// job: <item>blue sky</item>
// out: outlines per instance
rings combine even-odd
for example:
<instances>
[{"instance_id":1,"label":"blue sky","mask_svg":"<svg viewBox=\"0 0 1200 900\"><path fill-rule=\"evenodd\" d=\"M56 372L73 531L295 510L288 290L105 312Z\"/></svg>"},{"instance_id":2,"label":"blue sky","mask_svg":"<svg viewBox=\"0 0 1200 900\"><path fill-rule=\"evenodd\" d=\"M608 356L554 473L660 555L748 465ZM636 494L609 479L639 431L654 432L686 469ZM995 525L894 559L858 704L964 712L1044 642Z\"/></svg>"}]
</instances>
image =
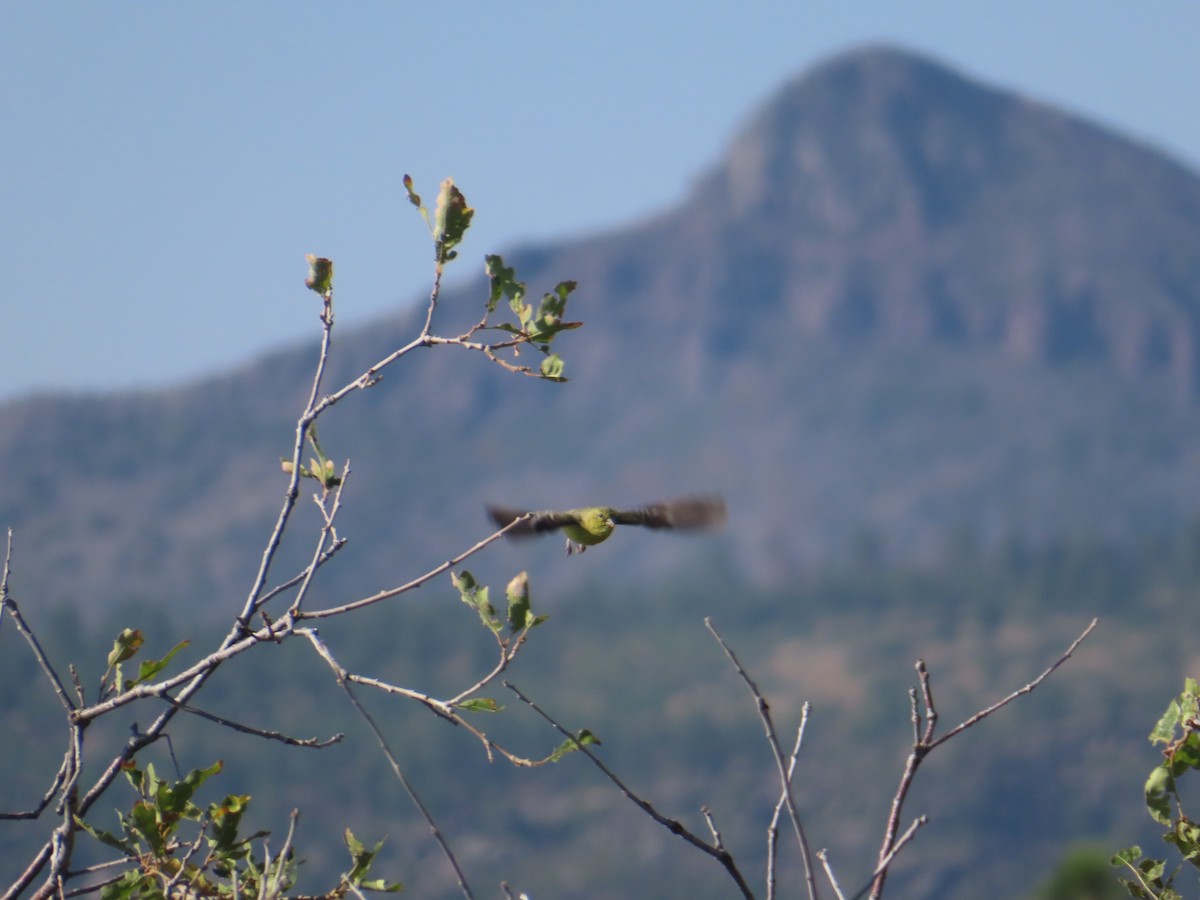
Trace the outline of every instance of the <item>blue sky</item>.
<instances>
[{"instance_id":1,"label":"blue sky","mask_svg":"<svg viewBox=\"0 0 1200 900\"><path fill-rule=\"evenodd\" d=\"M356 326L427 291L430 250L421 221L403 199L402 174L411 173L427 197L451 174L479 212L460 261L460 278L479 269L483 255L521 242L585 234L618 226L674 203L718 156L749 113L788 78L828 56L865 43L889 42L932 55L978 78L1049 101L1146 141L1200 170L1200 4L1194 0L971 3L964 0L859 0L855 3L608 0L603 4L549 2L139 3L11 2L0 5L0 246L4 247L0 400L39 390L102 390L167 386L236 365L265 349L317 334L316 307L302 284L306 251L336 259L339 325Z\"/></svg>"}]
</instances>

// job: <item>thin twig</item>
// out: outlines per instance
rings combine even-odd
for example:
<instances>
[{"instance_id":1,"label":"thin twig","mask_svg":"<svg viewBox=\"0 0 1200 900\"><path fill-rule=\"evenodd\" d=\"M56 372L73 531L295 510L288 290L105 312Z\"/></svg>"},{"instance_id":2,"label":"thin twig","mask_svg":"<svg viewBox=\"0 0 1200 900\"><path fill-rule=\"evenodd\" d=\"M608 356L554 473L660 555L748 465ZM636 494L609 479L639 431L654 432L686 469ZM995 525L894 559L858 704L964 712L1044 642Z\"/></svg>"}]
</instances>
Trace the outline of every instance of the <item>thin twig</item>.
<instances>
[{"instance_id":1,"label":"thin twig","mask_svg":"<svg viewBox=\"0 0 1200 900\"><path fill-rule=\"evenodd\" d=\"M917 831L928 823L927 817L923 815L913 821L909 827L897 840L889 853L876 867L869 881L853 896L848 900L859 900L871 890L876 877L885 872L894 858L915 836Z\"/></svg>"},{"instance_id":2,"label":"thin twig","mask_svg":"<svg viewBox=\"0 0 1200 900\"><path fill-rule=\"evenodd\" d=\"M304 571L304 576L289 610L294 616L298 612L317 572L319 562L326 552L327 541L333 548L343 543L337 537L335 529L336 518L341 508L342 493L350 474L350 465L348 459L343 468L336 489L333 494L333 504L331 508L326 508L327 495L323 497L314 496L314 502L320 511L324 522L319 532L310 562ZM260 603L257 608L262 608Z\"/></svg>"},{"instance_id":3,"label":"thin twig","mask_svg":"<svg viewBox=\"0 0 1200 900\"><path fill-rule=\"evenodd\" d=\"M775 731L767 702L735 654L716 629L710 617L705 617L704 624L717 641L754 698L777 769L781 784L781 790L798 842L805 871L806 884L810 900L816 900L817 890L808 841L792 793L790 776L787 763Z\"/></svg>"},{"instance_id":4,"label":"thin twig","mask_svg":"<svg viewBox=\"0 0 1200 900\"><path fill-rule=\"evenodd\" d=\"M584 744L572 733L561 725L509 681L503 684L555 729L573 743L576 749L587 757L618 789L626 797L653 820L698 849L720 862L737 886L743 897L753 899L753 894L737 866L733 856L723 848L706 843L678 821L666 818L651 804L635 793Z\"/></svg>"},{"instance_id":5,"label":"thin twig","mask_svg":"<svg viewBox=\"0 0 1200 900\"><path fill-rule=\"evenodd\" d=\"M266 591L261 595L256 605L256 611L272 599L303 581L308 577L310 567L306 567L285 581ZM347 544L344 540L333 546L327 548L315 564L314 569L318 570L322 567L338 552Z\"/></svg>"},{"instance_id":6,"label":"thin twig","mask_svg":"<svg viewBox=\"0 0 1200 900\"><path fill-rule=\"evenodd\" d=\"M327 395L315 404L312 411L314 418L354 391L366 389L377 383L379 379L379 372L414 350L428 346L425 336L419 336L407 344L393 351L366 369L355 379L332 393Z\"/></svg>"},{"instance_id":7,"label":"thin twig","mask_svg":"<svg viewBox=\"0 0 1200 900\"><path fill-rule=\"evenodd\" d=\"M305 739L295 738L279 732L252 727L186 704L177 703L168 694L160 698L173 705L182 712L210 721L235 731L301 748L323 749L341 742L345 736L340 732L323 740L315 737Z\"/></svg>"},{"instance_id":8,"label":"thin twig","mask_svg":"<svg viewBox=\"0 0 1200 900\"><path fill-rule=\"evenodd\" d=\"M821 863L838 900L846 900L844 895L833 871L825 849L821 849L815 854L817 858Z\"/></svg>"},{"instance_id":9,"label":"thin twig","mask_svg":"<svg viewBox=\"0 0 1200 900\"><path fill-rule=\"evenodd\" d=\"M263 551L259 567L241 611L233 628L222 644L222 648L231 643L245 630L258 604L259 598L266 584L270 569L298 498L302 456L309 426L315 421L319 413L316 401L328 362L333 324L332 313L332 290L325 297L325 309L321 317L323 327L321 341L309 396L303 413L297 421L292 456L292 464L282 506Z\"/></svg>"},{"instance_id":10,"label":"thin twig","mask_svg":"<svg viewBox=\"0 0 1200 900\"><path fill-rule=\"evenodd\" d=\"M900 850L914 838L918 830L928 823L927 817L923 815L914 820L906 831L901 835L887 855L877 866L874 874L878 874L889 866L892 860ZM851 900L857 900L861 893Z\"/></svg>"},{"instance_id":11,"label":"thin twig","mask_svg":"<svg viewBox=\"0 0 1200 900\"><path fill-rule=\"evenodd\" d=\"M774 900L776 885L776 864L778 841L778 822L787 799L787 793L782 789L767 830L767 900ZM799 753L802 746L804 735L811 710L811 704L807 700L802 704L801 719L792 751L789 757L787 771L787 783L791 784Z\"/></svg>"},{"instance_id":12,"label":"thin twig","mask_svg":"<svg viewBox=\"0 0 1200 900\"><path fill-rule=\"evenodd\" d=\"M1086 628L1057 659L1035 679L997 702L973 715L940 738L934 738L934 729L938 715L933 699L930 674L923 660L918 660L916 666L922 699L925 706L925 726L921 729L916 690L910 690L914 736L914 742L892 802L879 855L879 861L870 885L870 900L878 900L882 895L890 864L901 845L897 837L903 806L921 763L931 751L1021 696L1029 693L1042 683L1068 659L1099 623L1094 617ZM909 839L925 821L921 816L905 834Z\"/></svg>"},{"instance_id":13,"label":"thin twig","mask_svg":"<svg viewBox=\"0 0 1200 900\"><path fill-rule=\"evenodd\" d=\"M493 681L507 669L525 644L531 625L526 625L517 634L506 639L496 635L500 650L500 657L495 667L473 685L446 701L447 705L456 705L485 687Z\"/></svg>"},{"instance_id":14,"label":"thin twig","mask_svg":"<svg viewBox=\"0 0 1200 900\"><path fill-rule=\"evenodd\" d=\"M720 832L716 825L711 809L706 805L701 807L701 812L708 826L713 839L712 843L713 847L721 851L725 851L725 849Z\"/></svg>"},{"instance_id":15,"label":"thin twig","mask_svg":"<svg viewBox=\"0 0 1200 900\"><path fill-rule=\"evenodd\" d=\"M22 637L30 648L38 664L50 682L61 703L68 712L77 708L69 696L65 686L50 662L35 634L25 620L16 601L11 595L9 587L14 530L10 527L7 532L7 541L2 573L0 577L0 608L8 611Z\"/></svg>"},{"instance_id":16,"label":"thin twig","mask_svg":"<svg viewBox=\"0 0 1200 900\"><path fill-rule=\"evenodd\" d=\"M106 887L119 881L125 876L121 872L99 882L92 881L81 887L67 890L63 896L67 898L100 892ZM76 869L71 872L71 877L77 877L85 875L91 875L109 869L128 866L129 858L125 856L92 865L80 869Z\"/></svg>"},{"instance_id":17,"label":"thin twig","mask_svg":"<svg viewBox=\"0 0 1200 900\"><path fill-rule=\"evenodd\" d=\"M537 767L545 761L535 761L518 755L491 740L487 735L459 713L454 707L461 700L442 701L416 690L395 685L372 677L346 672L345 676L348 681L377 689L411 699L423 705L441 718L455 725L463 728L480 741L490 762L494 759L493 754L498 753L515 766L522 767ZM306 634L308 629L298 629L299 633Z\"/></svg>"},{"instance_id":18,"label":"thin twig","mask_svg":"<svg viewBox=\"0 0 1200 900\"><path fill-rule=\"evenodd\" d=\"M289 819L289 825L283 846L277 856L279 863L275 868L274 879L267 895L273 897L283 895L282 882L285 870L285 864L292 847L300 813L298 809L292 809Z\"/></svg>"},{"instance_id":19,"label":"thin twig","mask_svg":"<svg viewBox=\"0 0 1200 900\"><path fill-rule=\"evenodd\" d=\"M529 366L511 364L494 353L496 349L516 346L527 342L522 340L515 340L505 341L494 344L483 343L468 340L463 337L450 338L431 336L427 338L428 345L451 345L482 353L490 361L512 373L538 378L545 378L540 371Z\"/></svg>"},{"instance_id":20,"label":"thin twig","mask_svg":"<svg viewBox=\"0 0 1200 900\"><path fill-rule=\"evenodd\" d=\"M174 874L163 887L162 896L169 898L181 895L176 893L171 889L189 874L189 863L205 842L207 835L207 822L199 828L196 836L189 846L187 853L179 863L178 867Z\"/></svg>"},{"instance_id":21,"label":"thin twig","mask_svg":"<svg viewBox=\"0 0 1200 900\"><path fill-rule=\"evenodd\" d=\"M1071 657L1074 652L1098 624L1098 618L1094 618L1063 654L1034 680L991 706L975 714L932 743L930 749L944 743L961 732L987 717L1021 696L1030 693Z\"/></svg>"},{"instance_id":22,"label":"thin twig","mask_svg":"<svg viewBox=\"0 0 1200 900\"><path fill-rule=\"evenodd\" d=\"M459 862L432 816L406 775L378 725L358 699L350 684L347 671L337 661L313 629L305 629L298 633L306 637L334 672L337 683L342 688L351 704L363 719L376 738L397 779L427 824L431 834L439 846L455 874L459 887L464 896L470 900L473 896Z\"/></svg>"},{"instance_id":23,"label":"thin twig","mask_svg":"<svg viewBox=\"0 0 1200 900\"><path fill-rule=\"evenodd\" d=\"M443 264L439 261L435 264L434 278L427 307L425 321L420 333L422 337L429 337L434 313L436 309L440 293ZM441 245L438 241L437 249L440 256Z\"/></svg>"},{"instance_id":24,"label":"thin twig","mask_svg":"<svg viewBox=\"0 0 1200 900\"><path fill-rule=\"evenodd\" d=\"M447 571L501 538L513 527L522 523L525 519L517 519L498 531L481 540L465 551L410 581L397 587L383 590L373 595L335 607L309 611L301 611L296 618L305 620L325 618L335 616L380 602L418 588L439 575Z\"/></svg>"},{"instance_id":25,"label":"thin twig","mask_svg":"<svg viewBox=\"0 0 1200 900\"><path fill-rule=\"evenodd\" d=\"M72 755L69 750L65 754L60 766L49 787L44 793L40 801L32 810L14 813L6 813L0 812L0 820L10 819L14 820L38 818L49 805L66 779L70 764Z\"/></svg>"}]
</instances>

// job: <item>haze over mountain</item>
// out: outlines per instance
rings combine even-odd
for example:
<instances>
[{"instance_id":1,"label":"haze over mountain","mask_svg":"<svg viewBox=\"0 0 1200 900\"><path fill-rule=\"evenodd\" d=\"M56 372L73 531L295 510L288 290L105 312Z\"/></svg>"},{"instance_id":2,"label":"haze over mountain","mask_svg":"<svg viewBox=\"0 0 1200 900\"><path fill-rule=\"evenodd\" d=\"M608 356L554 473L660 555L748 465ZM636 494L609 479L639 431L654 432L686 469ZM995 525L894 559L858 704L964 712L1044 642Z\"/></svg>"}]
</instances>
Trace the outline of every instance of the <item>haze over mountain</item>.
<instances>
[{"instance_id":1,"label":"haze over mountain","mask_svg":"<svg viewBox=\"0 0 1200 900\"><path fill-rule=\"evenodd\" d=\"M678 207L622 230L504 253L535 296L565 278L580 282L569 316L587 324L558 338L571 382L561 386L508 375L477 355L439 346L406 358L371 390L344 398L319 424L324 451L353 463L337 528L351 543L313 583L314 606L405 582L491 532L483 505L627 505L694 492L722 492L731 512L726 532L687 539L625 527L586 554L565 558L560 540L492 546L469 567L495 590L520 568L529 570L537 610L554 612L521 657L519 674L604 737L606 758L682 819L711 801L727 839L748 856L762 851L760 813L772 809L776 791L758 720L697 620L714 613L764 686L780 724L814 701L801 801L815 833L862 880L912 733L905 690L916 656L929 660L945 720L955 722L1036 676L1097 613L1105 618L1095 637L1036 694L984 723L987 739L955 746L920 783L911 814L934 814L896 876L897 896L1020 897L1080 837L1130 843L1145 818L1140 789L1155 755L1144 736L1196 656L1183 620L1200 581L1195 522L1200 506L1200 177L1150 148L894 48L862 48L831 60L786 85L757 111ZM316 339L190 386L137 394L32 397L0 407L0 524L15 526L13 592L53 641L99 639L57 604L95 614L132 600L149 647L194 637L241 605L286 485L280 470L316 362ZM504 770L417 704L393 704L385 720L479 882L519 875L536 895L621 896L657 877L690 896L724 896L720 876L672 855L693 852L634 814L614 791L609 806L578 768ZM387 836L414 894L446 892L425 824L389 799L372 743L351 739L322 756L270 758L199 721L195 737L172 731L193 766L226 759L229 791L252 787L262 810L308 810L310 871L337 871L340 827ZM323 620L322 635L352 664L431 692L490 665L494 644L444 579L348 621ZM332 680L290 644L225 664L205 707L287 733L342 732ZM18 742L20 777L11 779L14 796L35 781L61 728L53 698L33 716L41 673L17 653L2 654L13 733L51 736ZM425 311L412 308L363 330L335 331L330 391L417 334ZM487 287L482 279L442 295L435 331L451 335L479 318ZM972 552L1012 534L1028 544L1080 535L1113 538L1075 555ZM305 501L270 582L280 582L310 557L319 521ZM495 716L496 731L536 745L539 736L516 717ZM943 570L858 564L934 558L955 549ZM296 303L315 320L318 300L298 284L305 248L297 248ZM499 248L474 246L468 236L458 267ZM86 647L49 652L85 664ZM849 560L827 578L821 563Z\"/></svg>"},{"instance_id":2,"label":"haze over mountain","mask_svg":"<svg viewBox=\"0 0 1200 900\"><path fill-rule=\"evenodd\" d=\"M1127 537L1174 526L1200 511L1200 345L1200 178L1160 153L1037 102L990 87L902 50L871 47L847 53L803 74L767 101L677 208L619 231L504 254L535 294L568 277L580 283L571 314L586 326L561 338L570 384L553 385L507 376L483 361L443 347L404 362L371 391L341 403L322 427L329 455L354 462L342 527L354 544L330 591L392 584L485 534L484 501L548 507L641 502L693 491L720 491L731 504L728 533L696 541L618 537L574 565L621 578L667 575L685 564L726 565L751 582L772 583L870 539L885 554L901 558L935 554L950 533L964 530L988 542L1016 533L1036 539L1080 531ZM276 352L232 373L173 390L112 396L37 396L0 408L0 448L12 469L0 487L0 517L17 529L19 571L48 598L94 603L180 592L174 599L220 598L224 610L247 583L284 489L277 458L287 450L316 354L312 345ZM418 331L421 310L335 336L331 389ZM444 295L436 330L446 334L478 318L486 291L482 281ZM556 559L561 547L497 549L505 569ZM469 234L459 266L498 248L472 246Z\"/></svg>"}]
</instances>

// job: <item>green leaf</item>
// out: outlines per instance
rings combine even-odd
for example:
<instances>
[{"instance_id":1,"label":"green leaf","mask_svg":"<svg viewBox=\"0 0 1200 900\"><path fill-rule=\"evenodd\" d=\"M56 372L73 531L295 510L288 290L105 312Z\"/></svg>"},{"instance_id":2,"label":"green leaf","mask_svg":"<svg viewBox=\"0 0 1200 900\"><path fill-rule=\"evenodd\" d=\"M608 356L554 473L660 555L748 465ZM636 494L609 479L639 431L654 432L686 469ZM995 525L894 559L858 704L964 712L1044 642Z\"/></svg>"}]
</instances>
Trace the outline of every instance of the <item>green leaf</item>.
<instances>
[{"instance_id":1,"label":"green leaf","mask_svg":"<svg viewBox=\"0 0 1200 900\"><path fill-rule=\"evenodd\" d=\"M179 643L162 658L158 660L148 660L141 663L136 679L130 682L131 685L149 681L166 667L174 656L181 650L190 645L190 641L184 640Z\"/></svg>"},{"instance_id":2,"label":"green leaf","mask_svg":"<svg viewBox=\"0 0 1200 900\"><path fill-rule=\"evenodd\" d=\"M1185 817L1181 817L1175 824L1171 832L1163 836L1165 841L1177 847L1183 857L1194 865L1200 867L1200 826L1192 822Z\"/></svg>"},{"instance_id":3,"label":"green leaf","mask_svg":"<svg viewBox=\"0 0 1200 900\"><path fill-rule=\"evenodd\" d=\"M435 213L434 235L438 263L450 262L457 255L452 249L460 243L473 218L474 210L468 206L465 197L454 184L452 179L448 178L442 182Z\"/></svg>"},{"instance_id":4,"label":"green leaf","mask_svg":"<svg viewBox=\"0 0 1200 900\"><path fill-rule=\"evenodd\" d=\"M508 603L507 618L510 632L515 632L532 629L548 619L549 615L536 615L532 613L529 594L528 574L523 571L513 578L508 584L506 592Z\"/></svg>"},{"instance_id":5,"label":"green leaf","mask_svg":"<svg viewBox=\"0 0 1200 900\"><path fill-rule=\"evenodd\" d=\"M523 571L509 581L506 592L508 607L507 613L509 629L514 632L518 631L526 627L528 618L532 618L529 595L528 573Z\"/></svg>"},{"instance_id":6,"label":"green leaf","mask_svg":"<svg viewBox=\"0 0 1200 900\"><path fill-rule=\"evenodd\" d=\"M569 754L578 750L580 745L601 745L601 740L588 730L584 729L576 736L576 740L568 740L559 745L548 758L548 762L557 762Z\"/></svg>"},{"instance_id":7,"label":"green leaf","mask_svg":"<svg viewBox=\"0 0 1200 900\"><path fill-rule=\"evenodd\" d=\"M500 705L492 698L471 698L456 704L457 708L471 712L499 712L505 708Z\"/></svg>"},{"instance_id":8,"label":"green leaf","mask_svg":"<svg viewBox=\"0 0 1200 900\"><path fill-rule=\"evenodd\" d=\"M1161 878L1165 870L1166 865L1165 861L1161 860L1146 859L1139 862L1136 867L1139 873L1152 882L1159 882L1161 885Z\"/></svg>"},{"instance_id":9,"label":"green leaf","mask_svg":"<svg viewBox=\"0 0 1200 900\"><path fill-rule=\"evenodd\" d=\"M126 628L118 635L107 659L107 664L110 669L115 665L132 658L144 643L143 633L139 629Z\"/></svg>"},{"instance_id":10,"label":"green leaf","mask_svg":"<svg viewBox=\"0 0 1200 900\"><path fill-rule=\"evenodd\" d=\"M162 856L165 850L164 836L159 830L159 818L156 808L146 801L139 801L132 807L126 822L131 829L148 845L152 853L156 856Z\"/></svg>"},{"instance_id":11,"label":"green leaf","mask_svg":"<svg viewBox=\"0 0 1200 900\"><path fill-rule=\"evenodd\" d=\"M1110 862L1112 866L1128 865L1134 863L1143 854L1140 845L1134 845L1116 852Z\"/></svg>"},{"instance_id":12,"label":"green leaf","mask_svg":"<svg viewBox=\"0 0 1200 900\"><path fill-rule=\"evenodd\" d=\"M127 839L118 837L110 832L95 828L76 815L73 817L76 825L101 843L127 854L131 854L135 852L134 844Z\"/></svg>"},{"instance_id":13,"label":"green leaf","mask_svg":"<svg viewBox=\"0 0 1200 900\"><path fill-rule=\"evenodd\" d=\"M469 572L465 570L458 574L451 573L452 582L459 591L463 602L475 609L484 625L497 634L501 631L503 626L488 598L489 590L486 586L480 586Z\"/></svg>"},{"instance_id":14,"label":"green leaf","mask_svg":"<svg viewBox=\"0 0 1200 900\"><path fill-rule=\"evenodd\" d=\"M244 843L237 838L242 818L252 798L247 795L228 795L219 803L210 804L208 813L211 823L209 843L215 852L228 853Z\"/></svg>"},{"instance_id":15,"label":"green leaf","mask_svg":"<svg viewBox=\"0 0 1200 900\"><path fill-rule=\"evenodd\" d=\"M367 850L363 844L353 835L348 827L344 831L344 838L353 863L351 871L344 877L351 884L356 886L361 884L384 843L383 841L378 842L371 850Z\"/></svg>"},{"instance_id":16,"label":"green leaf","mask_svg":"<svg viewBox=\"0 0 1200 900\"><path fill-rule=\"evenodd\" d=\"M320 472L317 476L326 489L330 489L341 484L342 479L337 475L335 465L332 460L327 459L321 466Z\"/></svg>"},{"instance_id":17,"label":"green leaf","mask_svg":"<svg viewBox=\"0 0 1200 900\"><path fill-rule=\"evenodd\" d=\"M389 882L383 879L362 880L358 886L365 890L377 892L386 892L391 893L402 892L404 888L403 884L399 882Z\"/></svg>"},{"instance_id":18,"label":"green leaf","mask_svg":"<svg viewBox=\"0 0 1200 900\"><path fill-rule=\"evenodd\" d=\"M131 759L122 765L122 772L130 783L138 793L144 796L144 792L143 788L146 778L146 774L140 769L139 769L135 760Z\"/></svg>"},{"instance_id":19,"label":"green leaf","mask_svg":"<svg viewBox=\"0 0 1200 900\"><path fill-rule=\"evenodd\" d=\"M576 286L576 281L565 281L558 284L553 292L544 295L535 317L526 316L523 320L530 341L542 346L542 350L559 332L582 327L582 322L563 322L567 299Z\"/></svg>"},{"instance_id":20,"label":"green leaf","mask_svg":"<svg viewBox=\"0 0 1200 900\"><path fill-rule=\"evenodd\" d=\"M1166 744L1172 742L1175 738L1176 730L1181 720L1181 708L1179 699L1173 699L1162 716L1149 735L1149 740L1153 743L1161 743Z\"/></svg>"},{"instance_id":21,"label":"green leaf","mask_svg":"<svg viewBox=\"0 0 1200 900\"><path fill-rule=\"evenodd\" d=\"M332 292L333 264L332 260L307 253L305 257L308 264L309 270L308 276L305 281L305 285L310 289L325 297Z\"/></svg>"},{"instance_id":22,"label":"green leaf","mask_svg":"<svg viewBox=\"0 0 1200 900\"><path fill-rule=\"evenodd\" d=\"M421 198L415 191L413 185L413 181L410 175L406 174L402 178L402 183L405 189L410 203L421 211L423 215L427 218L427 213L423 207Z\"/></svg>"},{"instance_id":23,"label":"green leaf","mask_svg":"<svg viewBox=\"0 0 1200 900\"><path fill-rule=\"evenodd\" d=\"M1166 765L1162 764L1153 769L1145 784L1144 788L1146 805L1151 816L1159 823L1165 825L1171 825L1171 816L1170 799L1174 792L1173 779Z\"/></svg>"},{"instance_id":24,"label":"green leaf","mask_svg":"<svg viewBox=\"0 0 1200 900\"><path fill-rule=\"evenodd\" d=\"M220 773L223 769L223 762L219 760L204 769L194 769L189 772L179 784L186 785L190 791L194 793L194 791L211 777Z\"/></svg>"},{"instance_id":25,"label":"green leaf","mask_svg":"<svg viewBox=\"0 0 1200 900\"><path fill-rule=\"evenodd\" d=\"M540 369L542 376L549 380L563 382L567 380L562 374L564 368L564 364L561 358L556 354L551 354L543 360Z\"/></svg>"},{"instance_id":26,"label":"green leaf","mask_svg":"<svg viewBox=\"0 0 1200 900\"><path fill-rule=\"evenodd\" d=\"M544 349L557 334L563 331L576 329L583 326L583 322L563 322L556 319L549 319L538 317L529 328L529 340Z\"/></svg>"},{"instance_id":27,"label":"green leaf","mask_svg":"<svg viewBox=\"0 0 1200 900\"><path fill-rule=\"evenodd\" d=\"M131 870L124 873L119 880L104 887L101 892L101 900L141 900L147 898L161 897L161 891L156 895L153 889L154 885L150 877L135 870Z\"/></svg>"},{"instance_id":28,"label":"green leaf","mask_svg":"<svg viewBox=\"0 0 1200 900\"><path fill-rule=\"evenodd\" d=\"M1176 739L1177 730L1190 731L1191 727L1186 723L1195 720L1200 711L1200 690L1195 679L1187 677L1183 691L1177 698L1173 699L1149 736L1150 742L1169 744Z\"/></svg>"},{"instance_id":29,"label":"green leaf","mask_svg":"<svg viewBox=\"0 0 1200 900\"><path fill-rule=\"evenodd\" d=\"M489 313L494 312L501 298L508 298L515 312L523 304L523 298L526 291L525 284L516 280L515 268L504 265L502 257L498 255L488 255L485 259L485 270L490 282L490 291L487 307ZM515 330L509 326L508 330Z\"/></svg>"},{"instance_id":30,"label":"green leaf","mask_svg":"<svg viewBox=\"0 0 1200 900\"><path fill-rule=\"evenodd\" d=\"M1172 754L1172 771L1178 778L1187 768L1200 769L1200 734L1191 731L1183 741L1176 745Z\"/></svg>"}]
</instances>

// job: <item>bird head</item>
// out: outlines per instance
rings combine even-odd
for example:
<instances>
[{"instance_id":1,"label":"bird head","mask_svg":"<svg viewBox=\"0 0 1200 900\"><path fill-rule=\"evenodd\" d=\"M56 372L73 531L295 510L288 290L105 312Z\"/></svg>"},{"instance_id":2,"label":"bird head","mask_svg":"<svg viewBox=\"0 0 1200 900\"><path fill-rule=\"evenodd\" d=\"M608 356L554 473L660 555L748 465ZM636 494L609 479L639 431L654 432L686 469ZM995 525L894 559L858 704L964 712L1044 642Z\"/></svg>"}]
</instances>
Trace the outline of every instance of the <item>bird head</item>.
<instances>
[{"instance_id":1,"label":"bird head","mask_svg":"<svg viewBox=\"0 0 1200 900\"><path fill-rule=\"evenodd\" d=\"M579 526L590 535L598 540L602 540L610 535L615 527L613 516L614 510L609 507L593 507L579 511Z\"/></svg>"}]
</instances>

